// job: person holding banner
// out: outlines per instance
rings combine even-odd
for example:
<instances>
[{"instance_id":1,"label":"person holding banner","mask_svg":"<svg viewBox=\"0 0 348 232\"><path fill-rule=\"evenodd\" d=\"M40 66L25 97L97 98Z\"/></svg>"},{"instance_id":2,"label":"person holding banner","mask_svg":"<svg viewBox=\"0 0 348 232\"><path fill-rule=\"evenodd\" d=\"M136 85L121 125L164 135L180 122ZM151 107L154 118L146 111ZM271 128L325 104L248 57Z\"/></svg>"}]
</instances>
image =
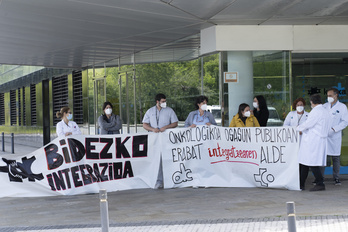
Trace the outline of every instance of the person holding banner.
<instances>
[{"instance_id":1,"label":"person holding banner","mask_svg":"<svg viewBox=\"0 0 348 232\"><path fill-rule=\"evenodd\" d=\"M163 94L157 94L155 97L156 105L147 110L145 114L142 123L143 121L143 128L150 132L150 131L156 133L165 131L165 130L170 128L174 128L178 126L178 119L173 109L169 107L167 107L166 102L166 96Z\"/></svg>"},{"instance_id":2,"label":"person holding banner","mask_svg":"<svg viewBox=\"0 0 348 232\"><path fill-rule=\"evenodd\" d=\"M120 134L120 131L119 131L122 127L122 123L120 118L121 117L112 113L113 105L109 102L104 102L103 107L103 112L105 113L98 117L98 122L100 129L101 129L100 134Z\"/></svg>"},{"instance_id":3,"label":"person holding banner","mask_svg":"<svg viewBox=\"0 0 348 232\"><path fill-rule=\"evenodd\" d=\"M253 100L253 105L254 109L253 112L259 123L261 127L266 127L269 116L269 110L268 110L265 98L261 95L257 95L259 96L255 96Z\"/></svg>"},{"instance_id":4,"label":"person holding banner","mask_svg":"<svg viewBox=\"0 0 348 232\"><path fill-rule=\"evenodd\" d=\"M73 121L72 120L73 115L69 107L62 107L61 110L56 113L56 117L62 119L61 121L57 123L56 128L56 132L58 136L65 136L82 134L77 124Z\"/></svg>"},{"instance_id":5,"label":"person holding banner","mask_svg":"<svg viewBox=\"0 0 348 232\"><path fill-rule=\"evenodd\" d=\"M189 113L188 117L185 121L185 127L195 127L198 125L217 125L217 124L211 112L207 111L207 109L208 97L204 96L200 96L196 98L195 104L196 110Z\"/></svg>"},{"instance_id":6,"label":"person holding banner","mask_svg":"<svg viewBox=\"0 0 348 232\"><path fill-rule=\"evenodd\" d=\"M327 146L327 141L330 128L331 124L331 120L330 116L328 112L321 103L321 98L319 94L315 94L310 96L310 101L312 109L308 116L307 120L303 123L297 127L297 131L302 132L302 137L299 149L298 156L298 160L300 164L300 187L303 191L305 188L305 182L308 176L309 168L311 168L316 180L316 185L309 191L320 191L325 190L324 179L323 175L320 168L326 165Z\"/></svg>"},{"instance_id":7,"label":"person holding banner","mask_svg":"<svg viewBox=\"0 0 348 232\"><path fill-rule=\"evenodd\" d=\"M150 108L145 114L143 120L143 128L150 132L156 132L154 133L164 132L166 129L178 127L178 119L173 109L166 106L166 96L160 93L155 96L156 105ZM156 184L155 189L163 188L163 178L162 161L162 157L160 160L160 165Z\"/></svg>"},{"instance_id":8,"label":"person holding banner","mask_svg":"<svg viewBox=\"0 0 348 232\"><path fill-rule=\"evenodd\" d=\"M244 103L243 103L239 105L238 113L234 116L229 126L230 127L260 127L260 125L257 119L254 115L251 114L250 107L248 104Z\"/></svg>"},{"instance_id":9,"label":"person holding banner","mask_svg":"<svg viewBox=\"0 0 348 232\"><path fill-rule=\"evenodd\" d=\"M292 107L292 109L297 109L288 113L288 114L285 119L283 126L298 126L305 122L308 117L309 113L304 110L304 106L306 105L305 100L302 98L298 98L293 102Z\"/></svg>"}]
</instances>

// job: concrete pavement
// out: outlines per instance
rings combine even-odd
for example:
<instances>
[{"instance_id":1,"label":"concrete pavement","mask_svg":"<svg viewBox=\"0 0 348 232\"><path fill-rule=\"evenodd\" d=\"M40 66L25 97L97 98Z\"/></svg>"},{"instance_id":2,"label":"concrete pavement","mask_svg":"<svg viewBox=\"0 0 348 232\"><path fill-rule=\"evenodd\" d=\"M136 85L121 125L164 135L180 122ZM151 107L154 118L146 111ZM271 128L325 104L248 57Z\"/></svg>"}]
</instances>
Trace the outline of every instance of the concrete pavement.
<instances>
[{"instance_id":1,"label":"concrete pavement","mask_svg":"<svg viewBox=\"0 0 348 232\"><path fill-rule=\"evenodd\" d=\"M157 190L149 189L142 189L114 192L108 193L109 218L110 222L110 231L287 231L286 201L295 201L297 224L297 231L348 231L348 175L342 175L342 186L335 186L330 176L326 176L326 191L317 192L254 188L203 188L161 189ZM23 231L60 232L101 231L100 222L99 194L94 194L85 195L25 198L0 198L0 231L18 232ZM36 147L16 145L15 154L26 154L37 149ZM306 189L311 189L312 175L307 181Z\"/></svg>"}]
</instances>

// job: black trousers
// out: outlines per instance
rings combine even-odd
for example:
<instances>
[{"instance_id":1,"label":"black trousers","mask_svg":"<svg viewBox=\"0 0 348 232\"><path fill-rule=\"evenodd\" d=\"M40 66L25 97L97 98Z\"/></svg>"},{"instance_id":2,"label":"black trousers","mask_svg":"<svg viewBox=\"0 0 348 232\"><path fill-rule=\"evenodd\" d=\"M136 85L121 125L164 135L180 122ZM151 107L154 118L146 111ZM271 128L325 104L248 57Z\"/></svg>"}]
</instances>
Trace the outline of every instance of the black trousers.
<instances>
[{"instance_id":1,"label":"black trousers","mask_svg":"<svg viewBox=\"0 0 348 232\"><path fill-rule=\"evenodd\" d=\"M320 169L321 166L308 166L301 164L299 169L300 173L300 187L301 189L305 187L305 183L308 176L309 170L310 167L314 175L316 180L316 184L320 186L324 186L324 178L322 173Z\"/></svg>"}]
</instances>

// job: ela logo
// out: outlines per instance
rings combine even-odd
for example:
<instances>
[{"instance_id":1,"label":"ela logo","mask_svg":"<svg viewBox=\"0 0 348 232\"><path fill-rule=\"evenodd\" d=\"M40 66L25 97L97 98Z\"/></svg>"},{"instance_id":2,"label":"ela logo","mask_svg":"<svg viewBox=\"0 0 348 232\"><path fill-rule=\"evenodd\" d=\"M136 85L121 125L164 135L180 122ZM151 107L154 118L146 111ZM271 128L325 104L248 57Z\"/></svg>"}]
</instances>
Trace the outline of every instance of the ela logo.
<instances>
[{"instance_id":1,"label":"ela logo","mask_svg":"<svg viewBox=\"0 0 348 232\"><path fill-rule=\"evenodd\" d=\"M344 86L343 88L341 83L338 83L337 86L334 86L335 89L336 87L339 92L339 97L344 96L346 96L346 91Z\"/></svg>"},{"instance_id":2,"label":"ela logo","mask_svg":"<svg viewBox=\"0 0 348 232\"><path fill-rule=\"evenodd\" d=\"M40 173L41 174L36 174L32 173L31 168L32 163L37 159L34 156L28 159L26 157L22 158L22 163L18 162L14 160L8 160L4 158L1 159L8 165L6 166L0 166L0 172L3 172L8 173L9 179L12 182L23 182L23 179L29 178L27 179L31 182L35 182L35 178L37 180L42 180L44 176Z\"/></svg>"}]
</instances>

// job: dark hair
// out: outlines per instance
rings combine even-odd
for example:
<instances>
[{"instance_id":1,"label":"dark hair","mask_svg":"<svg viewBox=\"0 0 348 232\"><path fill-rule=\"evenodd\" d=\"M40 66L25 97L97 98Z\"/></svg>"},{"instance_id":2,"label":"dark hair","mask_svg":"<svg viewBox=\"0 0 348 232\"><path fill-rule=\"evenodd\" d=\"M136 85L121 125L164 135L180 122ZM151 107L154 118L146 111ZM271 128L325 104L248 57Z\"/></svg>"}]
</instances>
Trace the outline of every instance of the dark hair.
<instances>
[{"instance_id":1,"label":"dark hair","mask_svg":"<svg viewBox=\"0 0 348 232\"><path fill-rule=\"evenodd\" d=\"M243 103L239 105L238 114L241 119L243 116L242 112L244 111L246 107L250 107L248 104L244 103Z\"/></svg>"},{"instance_id":2,"label":"dark hair","mask_svg":"<svg viewBox=\"0 0 348 232\"><path fill-rule=\"evenodd\" d=\"M261 95L258 95L254 97L258 100L258 103L260 110L265 110L269 111L268 110L265 98Z\"/></svg>"},{"instance_id":3,"label":"dark hair","mask_svg":"<svg viewBox=\"0 0 348 232\"><path fill-rule=\"evenodd\" d=\"M110 106L113 110L113 106L110 102L106 101L108 102L104 102L103 105L102 110L104 111L107 106L107 105L111 105Z\"/></svg>"},{"instance_id":4,"label":"dark hair","mask_svg":"<svg viewBox=\"0 0 348 232\"><path fill-rule=\"evenodd\" d=\"M156 102L161 100L162 99L166 99L166 96L164 94L160 93L155 96L155 100Z\"/></svg>"},{"instance_id":5,"label":"dark hair","mask_svg":"<svg viewBox=\"0 0 348 232\"><path fill-rule=\"evenodd\" d=\"M333 91L335 95L339 95L339 93L338 89L333 87L333 88L328 89L327 92L332 91Z\"/></svg>"},{"instance_id":6,"label":"dark hair","mask_svg":"<svg viewBox=\"0 0 348 232\"><path fill-rule=\"evenodd\" d=\"M62 118L64 113L66 113L71 109L68 107L62 107L60 111L56 112L56 117L58 118Z\"/></svg>"},{"instance_id":7,"label":"dark hair","mask_svg":"<svg viewBox=\"0 0 348 232\"><path fill-rule=\"evenodd\" d=\"M296 108L297 103L301 101L305 107L306 103L305 100L301 97L299 98L298 98L293 102L292 107L293 109L297 109Z\"/></svg>"},{"instance_id":8,"label":"dark hair","mask_svg":"<svg viewBox=\"0 0 348 232\"><path fill-rule=\"evenodd\" d=\"M204 100L208 103L208 97L202 95L202 96L197 97L195 101L195 106L198 111L199 108L198 104L202 103Z\"/></svg>"},{"instance_id":9,"label":"dark hair","mask_svg":"<svg viewBox=\"0 0 348 232\"><path fill-rule=\"evenodd\" d=\"M310 101L314 104L321 104L322 103L321 96L318 94L314 94L310 96Z\"/></svg>"}]
</instances>

